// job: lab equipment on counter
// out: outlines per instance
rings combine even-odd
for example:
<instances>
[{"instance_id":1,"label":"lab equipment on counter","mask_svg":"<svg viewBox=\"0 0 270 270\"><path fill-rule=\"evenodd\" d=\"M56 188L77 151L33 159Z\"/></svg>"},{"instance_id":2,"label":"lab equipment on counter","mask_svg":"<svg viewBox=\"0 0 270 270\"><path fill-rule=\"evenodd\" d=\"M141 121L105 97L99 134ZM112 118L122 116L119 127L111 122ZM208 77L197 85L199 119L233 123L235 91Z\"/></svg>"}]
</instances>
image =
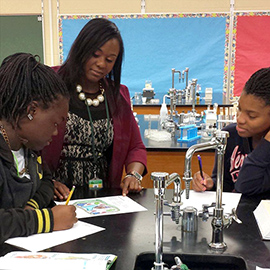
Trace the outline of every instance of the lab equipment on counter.
<instances>
[{"instance_id":1,"label":"lab equipment on counter","mask_svg":"<svg viewBox=\"0 0 270 270\"><path fill-rule=\"evenodd\" d=\"M187 125L181 126L179 127L180 131L180 138L177 139L178 142L188 142L202 138L201 137L201 135L198 135L198 129L195 124L190 124L192 125Z\"/></svg>"},{"instance_id":2,"label":"lab equipment on counter","mask_svg":"<svg viewBox=\"0 0 270 270\"><path fill-rule=\"evenodd\" d=\"M191 206L188 206L183 209L182 222L182 231L185 232L196 232L198 229L198 221L197 210L195 207Z\"/></svg>"},{"instance_id":3,"label":"lab equipment on counter","mask_svg":"<svg viewBox=\"0 0 270 270\"><path fill-rule=\"evenodd\" d=\"M142 102L142 93L140 92L135 92L134 99L134 103L137 104L141 104Z\"/></svg>"},{"instance_id":4,"label":"lab equipment on counter","mask_svg":"<svg viewBox=\"0 0 270 270\"><path fill-rule=\"evenodd\" d=\"M200 123L200 133L202 140L207 141L212 139L215 131L217 129L211 125L207 126L206 123L202 123L201 125Z\"/></svg>"},{"instance_id":5,"label":"lab equipment on counter","mask_svg":"<svg viewBox=\"0 0 270 270\"><path fill-rule=\"evenodd\" d=\"M172 86L169 90L169 94L165 96L170 98L170 111L171 115L174 115L174 113L176 110L176 102L178 101L182 102L181 101L186 98L186 93L189 92L190 87L188 79L189 68L187 67L186 69L181 72L180 70L175 70L175 68L172 68ZM175 78L175 73L178 73L179 75L179 84L182 80L183 83L185 80L185 88L183 89L176 89L175 87L175 83L174 76Z\"/></svg>"},{"instance_id":6,"label":"lab equipment on counter","mask_svg":"<svg viewBox=\"0 0 270 270\"><path fill-rule=\"evenodd\" d=\"M145 103L149 102L155 95L154 88L152 86L152 81L150 80L146 80L145 83L145 87L143 88L143 92L142 94L143 98L147 98L146 99Z\"/></svg>"},{"instance_id":7,"label":"lab equipment on counter","mask_svg":"<svg viewBox=\"0 0 270 270\"><path fill-rule=\"evenodd\" d=\"M148 128L144 130L144 137L154 141L171 141L171 134L164 129L161 129L160 126L161 121L160 120L160 115L154 115L148 114L150 115L144 115L144 121L148 121ZM152 123L154 120L154 127L157 126L155 127L157 128L152 128Z\"/></svg>"},{"instance_id":8,"label":"lab equipment on counter","mask_svg":"<svg viewBox=\"0 0 270 270\"><path fill-rule=\"evenodd\" d=\"M207 110L204 111L205 115L205 122L207 127L216 125L217 121L217 105L216 102L213 106L213 109L210 108L210 106L209 104Z\"/></svg>"},{"instance_id":9,"label":"lab equipment on counter","mask_svg":"<svg viewBox=\"0 0 270 270\"><path fill-rule=\"evenodd\" d=\"M166 103L165 104L165 100L163 97L163 102L161 106L160 113L160 124L162 127L167 120L168 115L168 111Z\"/></svg>"},{"instance_id":10,"label":"lab equipment on counter","mask_svg":"<svg viewBox=\"0 0 270 270\"><path fill-rule=\"evenodd\" d=\"M236 121L236 117L237 109L235 105L232 106L234 107L225 107L225 112L224 114L223 107L220 107L220 113L221 114L217 115L217 129L221 129L228 125L228 124L235 123Z\"/></svg>"},{"instance_id":11,"label":"lab equipment on counter","mask_svg":"<svg viewBox=\"0 0 270 270\"><path fill-rule=\"evenodd\" d=\"M205 102L208 103L212 103L213 91L213 89L211 88L206 88L205 91Z\"/></svg>"},{"instance_id":12,"label":"lab equipment on counter","mask_svg":"<svg viewBox=\"0 0 270 270\"><path fill-rule=\"evenodd\" d=\"M170 88L168 94L163 96L163 102L161 106L160 113L160 125L161 129L165 130L171 133L171 137L174 138L177 130L180 130L180 138L177 140L180 142L186 142L200 138L200 135L197 134L198 128L193 124L196 124L196 120L202 116L196 113L195 107L196 99L197 79L193 79L190 81L188 81L188 74L189 68L187 68L182 72L173 68L172 71L172 88ZM176 104L179 97L183 98L187 92L189 97L188 100L192 102L192 111L187 113L181 112L179 115L176 109ZM179 82L184 79L186 73L186 86L184 90L178 90L174 88L174 77L175 73L179 73ZM170 98L170 109L168 114L168 112L165 100L166 98Z\"/></svg>"}]
</instances>

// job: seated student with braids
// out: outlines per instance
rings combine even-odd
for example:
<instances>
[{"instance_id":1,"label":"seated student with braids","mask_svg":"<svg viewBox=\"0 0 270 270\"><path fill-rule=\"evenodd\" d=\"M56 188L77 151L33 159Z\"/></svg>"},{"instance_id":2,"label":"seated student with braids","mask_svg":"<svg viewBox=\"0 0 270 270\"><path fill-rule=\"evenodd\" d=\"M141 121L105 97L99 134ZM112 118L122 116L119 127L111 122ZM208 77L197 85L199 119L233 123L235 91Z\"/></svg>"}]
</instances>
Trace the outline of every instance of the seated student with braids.
<instances>
[{"instance_id":1,"label":"seated student with braids","mask_svg":"<svg viewBox=\"0 0 270 270\"><path fill-rule=\"evenodd\" d=\"M69 94L65 85L57 74L50 68L38 62L32 54L18 53L5 58L0 68L0 245L10 237L24 236L56 230L62 230L70 228L77 222L75 206L53 206L54 187L50 172L44 168L38 151L51 142L52 136L58 134L58 125L66 121L69 99Z\"/></svg>"},{"instance_id":2,"label":"seated student with braids","mask_svg":"<svg viewBox=\"0 0 270 270\"><path fill-rule=\"evenodd\" d=\"M246 83L240 97L236 124L231 124L224 128L230 133L227 144L224 162L224 180L223 191L234 191L249 195L261 194L265 193L270 194L270 160L269 156L270 150L270 68L262 68L253 74ZM203 172L204 181L198 172L194 175L193 182L193 189L196 191L202 191L215 189L217 173L217 165L215 161L212 177Z\"/></svg>"}]
</instances>

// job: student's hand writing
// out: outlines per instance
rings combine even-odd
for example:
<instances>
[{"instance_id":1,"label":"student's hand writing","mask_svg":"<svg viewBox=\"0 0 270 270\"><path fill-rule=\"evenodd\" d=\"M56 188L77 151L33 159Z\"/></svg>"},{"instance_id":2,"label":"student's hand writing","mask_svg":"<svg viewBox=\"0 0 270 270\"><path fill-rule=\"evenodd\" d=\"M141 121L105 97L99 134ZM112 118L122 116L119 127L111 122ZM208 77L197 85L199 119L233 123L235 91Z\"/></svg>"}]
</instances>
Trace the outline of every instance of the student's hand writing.
<instances>
[{"instance_id":1,"label":"student's hand writing","mask_svg":"<svg viewBox=\"0 0 270 270\"><path fill-rule=\"evenodd\" d=\"M200 174L200 171L199 171L195 173L192 182L192 187L194 191L201 192L212 189L214 184L212 178L207 174L203 172L203 176L204 178L203 180Z\"/></svg>"},{"instance_id":2,"label":"student's hand writing","mask_svg":"<svg viewBox=\"0 0 270 270\"><path fill-rule=\"evenodd\" d=\"M54 200L66 201L65 200L67 199L70 192L69 188L64 184L58 181L54 180L53 179L54 187Z\"/></svg>"},{"instance_id":3,"label":"student's hand writing","mask_svg":"<svg viewBox=\"0 0 270 270\"><path fill-rule=\"evenodd\" d=\"M122 181L120 186L122 189L122 195L125 196L130 192L135 192L133 193L140 192L142 189L142 187L139 182L135 177L131 176L129 177L127 177L123 180Z\"/></svg>"},{"instance_id":4,"label":"student's hand writing","mask_svg":"<svg viewBox=\"0 0 270 270\"><path fill-rule=\"evenodd\" d=\"M52 209L54 220L54 226L53 230L55 231L64 230L71 228L78 220L76 217L76 211L75 213L76 207L73 205L58 205L52 208Z\"/></svg>"}]
</instances>

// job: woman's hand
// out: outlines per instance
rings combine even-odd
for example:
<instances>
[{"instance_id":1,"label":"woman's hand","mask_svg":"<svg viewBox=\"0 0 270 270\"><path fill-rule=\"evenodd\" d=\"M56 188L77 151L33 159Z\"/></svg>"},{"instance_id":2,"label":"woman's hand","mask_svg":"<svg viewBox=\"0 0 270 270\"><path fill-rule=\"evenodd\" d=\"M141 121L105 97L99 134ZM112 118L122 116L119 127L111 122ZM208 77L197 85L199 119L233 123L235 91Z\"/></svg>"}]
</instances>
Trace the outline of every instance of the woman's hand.
<instances>
[{"instance_id":1,"label":"woman's hand","mask_svg":"<svg viewBox=\"0 0 270 270\"><path fill-rule=\"evenodd\" d=\"M214 184L212 178L207 174L203 172L203 175L204 179L201 177L200 172L201 171L199 171L195 173L192 181L192 189L195 191L199 192L203 192L207 190L211 190L212 189Z\"/></svg>"},{"instance_id":2,"label":"woman's hand","mask_svg":"<svg viewBox=\"0 0 270 270\"><path fill-rule=\"evenodd\" d=\"M130 175L130 176L124 178L121 183L120 187L122 188L122 195L125 196L130 192L134 192L137 193L141 191L142 189L141 183L134 176Z\"/></svg>"},{"instance_id":3,"label":"woman's hand","mask_svg":"<svg viewBox=\"0 0 270 270\"><path fill-rule=\"evenodd\" d=\"M65 200L67 199L70 192L69 188L64 184L58 181L54 180L53 179L54 187L54 200L66 201Z\"/></svg>"}]
</instances>

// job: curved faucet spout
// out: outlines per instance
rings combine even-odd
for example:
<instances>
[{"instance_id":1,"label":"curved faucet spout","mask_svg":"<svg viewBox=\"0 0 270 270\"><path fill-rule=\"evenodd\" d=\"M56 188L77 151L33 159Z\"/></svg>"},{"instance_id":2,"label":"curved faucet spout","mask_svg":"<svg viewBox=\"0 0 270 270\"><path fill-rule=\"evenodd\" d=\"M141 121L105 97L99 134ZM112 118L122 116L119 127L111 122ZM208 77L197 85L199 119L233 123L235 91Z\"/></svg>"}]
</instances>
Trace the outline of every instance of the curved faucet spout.
<instances>
[{"instance_id":1,"label":"curved faucet spout","mask_svg":"<svg viewBox=\"0 0 270 270\"><path fill-rule=\"evenodd\" d=\"M194 145L190 147L189 148L186 153L185 159L184 174L183 180L185 181L186 187L186 199L189 199L190 183L193 178L192 177L191 164L192 158L195 152L202 151L210 149L217 149L221 148L225 150L225 149L227 142L228 132L219 130L217 130L214 134L214 136L211 141Z\"/></svg>"},{"instance_id":2,"label":"curved faucet spout","mask_svg":"<svg viewBox=\"0 0 270 270\"><path fill-rule=\"evenodd\" d=\"M195 152L202 151L210 149L215 149L219 143L215 137L211 140L211 141L194 145L189 148L186 153L185 160L184 174L183 179L185 182L186 195L186 199L189 199L190 183L192 181L193 177L192 178L191 164L192 158Z\"/></svg>"}]
</instances>

